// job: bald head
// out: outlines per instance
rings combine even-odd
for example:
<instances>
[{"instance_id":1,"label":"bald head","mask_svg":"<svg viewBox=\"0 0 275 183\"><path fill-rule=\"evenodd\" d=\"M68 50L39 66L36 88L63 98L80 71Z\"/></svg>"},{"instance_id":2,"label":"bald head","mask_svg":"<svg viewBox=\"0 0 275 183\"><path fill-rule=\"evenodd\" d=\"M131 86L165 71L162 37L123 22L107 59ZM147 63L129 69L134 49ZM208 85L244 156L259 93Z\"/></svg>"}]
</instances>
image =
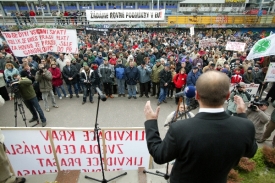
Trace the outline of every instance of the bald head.
<instances>
[{"instance_id":1,"label":"bald head","mask_svg":"<svg viewBox=\"0 0 275 183\"><path fill-rule=\"evenodd\" d=\"M227 75L221 72L217 71L208 71L201 75L198 79L196 83L197 97L197 98L204 106L211 107L217 107L222 106L229 95L229 91L230 83L229 79Z\"/></svg>"}]
</instances>

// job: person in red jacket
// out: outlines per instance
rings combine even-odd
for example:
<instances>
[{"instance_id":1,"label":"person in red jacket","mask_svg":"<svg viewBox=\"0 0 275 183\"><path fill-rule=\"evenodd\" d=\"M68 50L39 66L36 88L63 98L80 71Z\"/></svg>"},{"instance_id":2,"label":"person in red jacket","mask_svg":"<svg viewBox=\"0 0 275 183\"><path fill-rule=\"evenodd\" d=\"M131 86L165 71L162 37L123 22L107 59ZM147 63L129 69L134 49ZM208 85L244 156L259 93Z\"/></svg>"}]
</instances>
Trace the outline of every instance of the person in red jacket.
<instances>
[{"instance_id":1,"label":"person in red jacket","mask_svg":"<svg viewBox=\"0 0 275 183\"><path fill-rule=\"evenodd\" d=\"M236 68L233 75L231 77L231 83L236 83L234 84L242 82L242 76L240 74L240 68Z\"/></svg>"},{"instance_id":2,"label":"person in red jacket","mask_svg":"<svg viewBox=\"0 0 275 183\"><path fill-rule=\"evenodd\" d=\"M66 18L67 26L69 23L69 14L66 10L64 13L64 17Z\"/></svg>"},{"instance_id":3,"label":"person in red jacket","mask_svg":"<svg viewBox=\"0 0 275 183\"><path fill-rule=\"evenodd\" d=\"M63 86L62 74L60 70L56 65L55 61L52 61L51 63L51 67L49 69L50 73L51 71L52 77L52 84L54 88L55 86L55 91L57 92L59 99L62 99L61 93L60 93L59 89L61 89L64 95L64 97L67 97L66 92Z\"/></svg>"},{"instance_id":4,"label":"person in red jacket","mask_svg":"<svg viewBox=\"0 0 275 183\"><path fill-rule=\"evenodd\" d=\"M176 94L177 93L183 90L183 88L186 84L187 79L187 75L185 69L186 68L181 68L179 73L174 76L173 78L173 82L175 86L176 90ZM175 101L177 105L178 104L179 98L175 97Z\"/></svg>"},{"instance_id":5,"label":"person in red jacket","mask_svg":"<svg viewBox=\"0 0 275 183\"><path fill-rule=\"evenodd\" d=\"M117 64L117 59L116 54L112 53L112 56L110 60L109 61L110 64L114 66Z\"/></svg>"},{"instance_id":6,"label":"person in red jacket","mask_svg":"<svg viewBox=\"0 0 275 183\"><path fill-rule=\"evenodd\" d=\"M36 13L32 10L30 10L29 15L30 15L30 19L33 20L32 23L37 24L36 15Z\"/></svg>"}]
</instances>

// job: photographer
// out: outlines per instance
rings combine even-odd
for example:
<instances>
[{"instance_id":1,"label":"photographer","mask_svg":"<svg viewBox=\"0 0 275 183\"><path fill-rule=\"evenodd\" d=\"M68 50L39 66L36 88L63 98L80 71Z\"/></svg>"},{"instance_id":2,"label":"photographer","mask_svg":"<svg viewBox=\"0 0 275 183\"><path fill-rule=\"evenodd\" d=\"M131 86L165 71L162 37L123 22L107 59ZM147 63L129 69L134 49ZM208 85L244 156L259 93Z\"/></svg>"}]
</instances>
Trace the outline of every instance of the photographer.
<instances>
[{"instance_id":1,"label":"photographer","mask_svg":"<svg viewBox=\"0 0 275 183\"><path fill-rule=\"evenodd\" d=\"M227 113L227 114L235 116L236 114L236 107L237 107L234 101L234 96L236 96L236 95L241 97L242 98L244 102L249 102L251 98L250 94L246 91L245 84L246 83L241 82L235 86L233 91L231 92L230 97L228 102L228 106L226 111Z\"/></svg>"},{"instance_id":2,"label":"photographer","mask_svg":"<svg viewBox=\"0 0 275 183\"><path fill-rule=\"evenodd\" d=\"M44 102L45 109L48 113L50 111L48 103L48 95L50 95L52 100L52 106L56 108L58 108L57 104L56 103L54 94L52 88L52 76L51 72L46 69L44 65L45 64L39 64L39 70L36 72L35 79L38 83L39 81L39 87L40 91L42 94L42 98Z\"/></svg>"},{"instance_id":3,"label":"photographer","mask_svg":"<svg viewBox=\"0 0 275 183\"><path fill-rule=\"evenodd\" d=\"M32 118L32 119L28 121L31 122L38 121L38 117L37 113L38 113L42 123L42 127L45 127L46 125L46 119L42 110L39 104L34 90L32 85L32 81L30 79L26 78L21 78L20 75L15 75L17 74L13 75L13 79L17 79L18 81L11 84L13 87L18 87L19 90L19 92L26 106L30 111L33 117ZM15 86L13 86L14 84ZM18 86L17 85L18 83Z\"/></svg>"},{"instance_id":4,"label":"photographer","mask_svg":"<svg viewBox=\"0 0 275 183\"><path fill-rule=\"evenodd\" d=\"M271 115L270 121L269 122L266 126L266 128L264 134L263 133L262 139L261 139L256 142L261 143L262 143L272 135L270 134L274 131L275 127L275 109L274 110ZM273 148L275 147L275 136L274 134L272 142ZM274 103L273 101L272 106L275 108L275 102Z\"/></svg>"},{"instance_id":5,"label":"photographer","mask_svg":"<svg viewBox=\"0 0 275 183\"><path fill-rule=\"evenodd\" d=\"M258 140L260 140L261 139L264 132L264 127L266 123L270 120L270 113L269 115L266 111L268 108L269 104L267 101L263 100L259 101L254 101L249 104L247 109L246 112L247 118L251 120L253 123L256 131L255 135L255 139Z\"/></svg>"}]
</instances>

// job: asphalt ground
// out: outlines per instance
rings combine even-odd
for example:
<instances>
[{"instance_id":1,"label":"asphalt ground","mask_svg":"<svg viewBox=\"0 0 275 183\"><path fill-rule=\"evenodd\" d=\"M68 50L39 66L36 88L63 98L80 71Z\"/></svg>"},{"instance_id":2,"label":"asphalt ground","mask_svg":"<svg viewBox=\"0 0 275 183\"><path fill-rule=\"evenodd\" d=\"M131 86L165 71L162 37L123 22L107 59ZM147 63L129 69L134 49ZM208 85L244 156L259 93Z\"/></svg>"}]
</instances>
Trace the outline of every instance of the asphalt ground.
<instances>
[{"instance_id":1,"label":"asphalt ground","mask_svg":"<svg viewBox=\"0 0 275 183\"><path fill-rule=\"evenodd\" d=\"M144 127L145 118L143 111L146 101L150 100L153 109L157 109L157 99L154 97L146 98L144 95L142 98L138 97L135 99L128 99L128 97L119 97L115 94L113 99L109 98L104 102L100 101L98 117L98 121L99 127ZM59 108L50 107L50 112L46 112L43 101L39 102L47 120L47 127L82 127L94 128L98 98L96 94L94 97L94 103L87 102L82 106L82 95L78 98L74 95L73 99L67 98L63 98L61 101L56 95L56 102ZM4 106L0 108L0 127L15 127L14 106L14 100L6 102ZM177 106L175 103L174 99L167 98L167 103L160 104L160 111L158 120L160 136L164 138L166 131L164 124L166 118L171 112L176 110ZM24 127L25 125L21 115L18 109L17 114L17 119L18 127ZM32 118L31 114L24 104L23 104L28 126L30 126L35 123L29 123L28 120ZM272 147L272 139L275 133L274 131L270 138L266 142L259 144L259 148L265 145ZM158 165L154 163L153 168L163 168L163 165ZM271 114L274 108L270 105L267 111ZM198 112L198 108L192 111L195 115ZM51 107L51 101L49 96L49 104ZM41 123L36 126L41 128ZM264 93L262 98L264 98L266 94ZM226 109L227 104L223 105Z\"/></svg>"}]
</instances>

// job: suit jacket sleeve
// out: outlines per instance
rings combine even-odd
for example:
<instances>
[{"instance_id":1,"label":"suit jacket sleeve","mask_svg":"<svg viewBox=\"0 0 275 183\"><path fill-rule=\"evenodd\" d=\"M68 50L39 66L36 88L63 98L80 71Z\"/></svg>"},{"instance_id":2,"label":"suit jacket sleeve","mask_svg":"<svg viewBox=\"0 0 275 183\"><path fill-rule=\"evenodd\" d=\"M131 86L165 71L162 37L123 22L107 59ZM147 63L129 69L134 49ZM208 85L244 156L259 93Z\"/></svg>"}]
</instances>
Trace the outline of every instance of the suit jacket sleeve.
<instances>
[{"instance_id":1,"label":"suit jacket sleeve","mask_svg":"<svg viewBox=\"0 0 275 183\"><path fill-rule=\"evenodd\" d=\"M154 159L155 163L162 164L168 162L178 157L178 148L176 144L176 140L174 136L173 130L170 127L163 141L161 140L160 135L158 129L157 120L149 120L145 122L145 126L146 134L147 145L149 152Z\"/></svg>"}]
</instances>

